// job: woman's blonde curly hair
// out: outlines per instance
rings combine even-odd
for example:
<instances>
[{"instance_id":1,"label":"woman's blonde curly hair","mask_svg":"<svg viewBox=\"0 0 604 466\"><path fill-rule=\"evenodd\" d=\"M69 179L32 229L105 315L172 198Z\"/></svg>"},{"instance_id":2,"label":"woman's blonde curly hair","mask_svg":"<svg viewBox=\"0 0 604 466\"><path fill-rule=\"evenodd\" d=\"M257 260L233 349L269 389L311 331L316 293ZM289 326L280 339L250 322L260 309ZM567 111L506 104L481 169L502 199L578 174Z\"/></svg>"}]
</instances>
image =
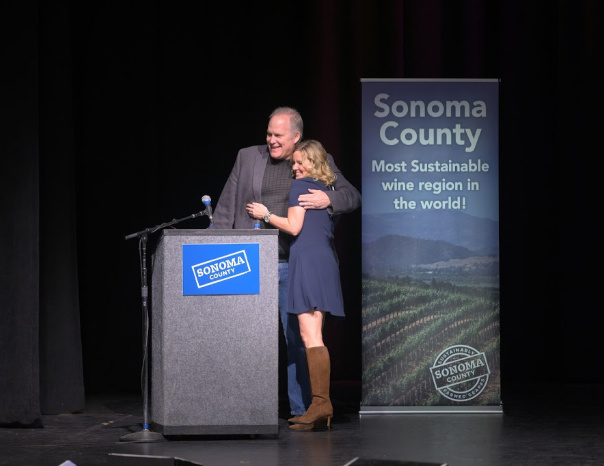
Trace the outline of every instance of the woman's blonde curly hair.
<instances>
[{"instance_id":1,"label":"woman's blonde curly hair","mask_svg":"<svg viewBox=\"0 0 604 466\"><path fill-rule=\"evenodd\" d=\"M294 148L294 152L299 151L302 155L302 164L308 169L308 176L315 180L318 180L322 182L327 186L332 186L337 178L329 164L326 150L320 142L312 139L307 140L303 140L297 143Z\"/></svg>"}]
</instances>

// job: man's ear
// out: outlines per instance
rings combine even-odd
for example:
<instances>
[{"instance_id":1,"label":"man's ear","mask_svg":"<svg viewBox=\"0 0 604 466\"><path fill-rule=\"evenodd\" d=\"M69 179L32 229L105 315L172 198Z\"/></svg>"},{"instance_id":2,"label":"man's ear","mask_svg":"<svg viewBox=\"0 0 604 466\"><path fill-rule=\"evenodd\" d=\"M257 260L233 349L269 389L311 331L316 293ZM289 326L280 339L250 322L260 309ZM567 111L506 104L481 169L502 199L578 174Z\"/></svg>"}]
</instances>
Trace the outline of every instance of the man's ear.
<instances>
[{"instance_id":1,"label":"man's ear","mask_svg":"<svg viewBox=\"0 0 604 466\"><path fill-rule=\"evenodd\" d=\"M298 143L300 140L300 133L298 132L296 132L295 136L294 140L295 138L295 143Z\"/></svg>"}]
</instances>

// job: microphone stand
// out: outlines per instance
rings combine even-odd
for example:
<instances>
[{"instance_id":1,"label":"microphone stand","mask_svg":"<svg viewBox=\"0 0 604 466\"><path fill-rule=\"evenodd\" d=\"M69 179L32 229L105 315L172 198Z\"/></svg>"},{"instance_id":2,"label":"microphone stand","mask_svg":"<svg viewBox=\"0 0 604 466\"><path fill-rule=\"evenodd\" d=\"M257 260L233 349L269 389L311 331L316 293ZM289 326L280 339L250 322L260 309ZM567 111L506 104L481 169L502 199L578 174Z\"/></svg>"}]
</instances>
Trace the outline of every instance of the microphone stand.
<instances>
[{"instance_id":1,"label":"microphone stand","mask_svg":"<svg viewBox=\"0 0 604 466\"><path fill-rule=\"evenodd\" d=\"M174 225L183 221L206 215L206 213L202 211L180 219L176 219L126 236L126 240L139 237L139 253L141 272L141 291L142 307L143 329L143 362L141 380L143 399L143 430L122 436L119 441L146 443L156 442L165 440L161 433L150 431L148 421L148 347L149 329L148 296L147 257L146 252L146 248L149 235L167 227Z\"/></svg>"}]
</instances>

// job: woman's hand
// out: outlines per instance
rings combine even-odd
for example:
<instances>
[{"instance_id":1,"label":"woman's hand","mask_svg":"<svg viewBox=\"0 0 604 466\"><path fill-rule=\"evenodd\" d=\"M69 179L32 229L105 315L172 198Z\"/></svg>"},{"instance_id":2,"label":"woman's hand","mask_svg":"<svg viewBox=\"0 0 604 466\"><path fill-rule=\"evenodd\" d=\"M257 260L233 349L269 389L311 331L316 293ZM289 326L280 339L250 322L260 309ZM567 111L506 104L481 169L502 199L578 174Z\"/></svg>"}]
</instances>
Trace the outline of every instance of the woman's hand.
<instances>
[{"instance_id":1,"label":"woman's hand","mask_svg":"<svg viewBox=\"0 0 604 466\"><path fill-rule=\"evenodd\" d=\"M263 204L255 202L246 204L246 210L248 214L253 218L258 219L263 219L268 212L268 210Z\"/></svg>"}]
</instances>

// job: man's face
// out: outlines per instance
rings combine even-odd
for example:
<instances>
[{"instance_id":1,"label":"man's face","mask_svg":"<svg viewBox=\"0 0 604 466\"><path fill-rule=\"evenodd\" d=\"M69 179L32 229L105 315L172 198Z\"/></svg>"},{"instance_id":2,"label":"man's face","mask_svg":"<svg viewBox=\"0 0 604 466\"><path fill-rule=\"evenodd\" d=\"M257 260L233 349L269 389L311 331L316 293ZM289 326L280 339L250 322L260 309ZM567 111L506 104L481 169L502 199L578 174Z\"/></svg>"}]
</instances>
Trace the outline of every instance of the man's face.
<instances>
[{"instance_id":1,"label":"man's face","mask_svg":"<svg viewBox=\"0 0 604 466\"><path fill-rule=\"evenodd\" d=\"M294 132L292 133L290 125L290 117L287 115L276 115L271 118L268 125L266 139L268 148L271 156L275 159L285 160L290 158L292 156L294 147L300 138L299 132Z\"/></svg>"}]
</instances>

